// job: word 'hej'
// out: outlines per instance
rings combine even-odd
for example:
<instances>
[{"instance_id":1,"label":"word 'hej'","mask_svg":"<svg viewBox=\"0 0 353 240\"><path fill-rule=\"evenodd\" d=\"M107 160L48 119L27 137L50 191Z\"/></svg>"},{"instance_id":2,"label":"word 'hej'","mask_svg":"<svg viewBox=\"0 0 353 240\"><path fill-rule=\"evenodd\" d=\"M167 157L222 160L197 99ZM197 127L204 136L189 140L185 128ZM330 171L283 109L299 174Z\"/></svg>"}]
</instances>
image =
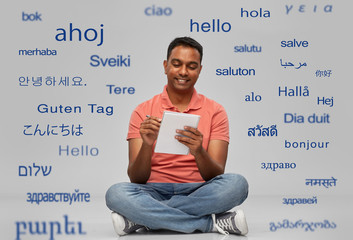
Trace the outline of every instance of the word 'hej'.
<instances>
[{"instance_id":1,"label":"word 'hej'","mask_svg":"<svg viewBox=\"0 0 353 240\"><path fill-rule=\"evenodd\" d=\"M333 107L334 103L333 102L333 97L329 98L325 97L318 97L317 100L317 104L320 105L320 104L330 106L328 107Z\"/></svg>"}]
</instances>

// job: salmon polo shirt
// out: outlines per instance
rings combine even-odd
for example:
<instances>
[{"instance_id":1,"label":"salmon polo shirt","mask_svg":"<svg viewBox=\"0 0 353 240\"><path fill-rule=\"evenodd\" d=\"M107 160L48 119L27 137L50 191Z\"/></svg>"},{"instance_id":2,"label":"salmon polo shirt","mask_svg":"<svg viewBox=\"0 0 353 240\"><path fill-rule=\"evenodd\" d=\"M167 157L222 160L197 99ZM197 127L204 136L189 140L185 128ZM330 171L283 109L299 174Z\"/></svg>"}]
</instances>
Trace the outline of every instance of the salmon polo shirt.
<instances>
[{"instance_id":1,"label":"salmon polo shirt","mask_svg":"<svg viewBox=\"0 0 353 240\"><path fill-rule=\"evenodd\" d=\"M207 151L209 140L223 140L229 142L229 124L227 115L224 108L219 104L201 94L197 94L195 88L189 105L184 113L199 115L200 119L198 129L203 135L203 148ZM179 155L160 153L156 153L153 151L151 162L151 174L148 182L167 183L179 183L204 182L204 181L199 172L194 156L189 153L188 155ZM141 138L139 131L140 125L146 118L146 115L149 115L162 118L164 111L168 111L179 112L177 108L171 103L165 85L163 92L155 96L151 99L138 105L132 113L130 120L127 140L135 138Z\"/></svg>"}]
</instances>

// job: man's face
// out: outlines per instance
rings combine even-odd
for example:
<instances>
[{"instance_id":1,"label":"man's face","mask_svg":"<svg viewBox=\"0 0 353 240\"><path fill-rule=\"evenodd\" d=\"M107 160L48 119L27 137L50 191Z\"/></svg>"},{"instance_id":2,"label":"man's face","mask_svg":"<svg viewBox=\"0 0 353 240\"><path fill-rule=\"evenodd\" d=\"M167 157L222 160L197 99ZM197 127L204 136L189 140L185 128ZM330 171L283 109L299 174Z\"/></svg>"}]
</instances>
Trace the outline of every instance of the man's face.
<instances>
[{"instance_id":1,"label":"man's face","mask_svg":"<svg viewBox=\"0 0 353 240\"><path fill-rule=\"evenodd\" d=\"M165 60L163 64L168 81L168 89L175 91L180 93L193 91L193 88L198 78L202 68L200 61L200 56L199 52L195 49L191 47L177 46L172 51L169 57L169 59Z\"/></svg>"}]
</instances>

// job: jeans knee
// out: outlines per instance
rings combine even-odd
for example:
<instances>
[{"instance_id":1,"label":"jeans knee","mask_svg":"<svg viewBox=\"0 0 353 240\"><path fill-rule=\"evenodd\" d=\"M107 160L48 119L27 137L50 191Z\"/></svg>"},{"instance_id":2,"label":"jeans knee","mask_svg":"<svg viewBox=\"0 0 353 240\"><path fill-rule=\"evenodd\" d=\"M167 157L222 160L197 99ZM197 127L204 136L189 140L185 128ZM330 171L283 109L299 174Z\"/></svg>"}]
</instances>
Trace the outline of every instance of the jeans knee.
<instances>
[{"instance_id":1,"label":"jeans knee","mask_svg":"<svg viewBox=\"0 0 353 240\"><path fill-rule=\"evenodd\" d=\"M245 177L239 174L233 174L235 175L236 185L238 185L238 186L243 188L244 191L248 192L248 188L249 188L248 182Z\"/></svg>"},{"instance_id":2,"label":"jeans knee","mask_svg":"<svg viewBox=\"0 0 353 240\"><path fill-rule=\"evenodd\" d=\"M249 185L248 182L245 177L239 174L224 174L226 179L229 181L228 184L229 187L235 196L237 196L238 202L239 200L238 204L240 204L247 198L249 189Z\"/></svg>"},{"instance_id":3,"label":"jeans knee","mask_svg":"<svg viewBox=\"0 0 353 240\"><path fill-rule=\"evenodd\" d=\"M113 185L107 190L107 191L105 195L106 204L109 209L113 210L115 209L111 209L116 205L114 203L118 202L124 192L123 190L124 188L124 184L126 183L118 183Z\"/></svg>"}]
</instances>

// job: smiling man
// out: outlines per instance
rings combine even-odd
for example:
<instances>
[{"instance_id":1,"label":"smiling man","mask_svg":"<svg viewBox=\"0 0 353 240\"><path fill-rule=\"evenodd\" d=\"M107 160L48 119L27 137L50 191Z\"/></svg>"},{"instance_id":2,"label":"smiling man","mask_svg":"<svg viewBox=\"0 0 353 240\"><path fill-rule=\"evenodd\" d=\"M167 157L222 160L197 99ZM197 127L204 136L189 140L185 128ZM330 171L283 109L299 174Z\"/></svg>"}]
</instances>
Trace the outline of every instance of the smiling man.
<instances>
[{"instance_id":1,"label":"smiling man","mask_svg":"<svg viewBox=\"0 0 353 240\"><path fill-rule=\"evenodd\" d=\"M167 58L163 63L168 82L162 93L139 105L131 115L127 139L129 143L129 160L128 173L131 183L118 183L109 188L106 194L106 204L112 211L113 226L118 235L125 235L143 228L154 230L163 229L186 233L191 233L196 231L205 232L219 232L225 234L245 235L249 232L243 210L229 211L239 205L248 197L248 184L245 178L238 174L224 174L227 158L229 138L229 128L227 114L221 105L199 93L194 88L202 69L203 48L197 41L188 37L181 37L173 40L168 47ZM172 111L200 115L200 121L197 129L186 126L184 130L175 132L185 136L175 136L178 141L190 148L190 155L179 155L155 153L154 148L164 111Z\"/></svg>"}]
</instances>

